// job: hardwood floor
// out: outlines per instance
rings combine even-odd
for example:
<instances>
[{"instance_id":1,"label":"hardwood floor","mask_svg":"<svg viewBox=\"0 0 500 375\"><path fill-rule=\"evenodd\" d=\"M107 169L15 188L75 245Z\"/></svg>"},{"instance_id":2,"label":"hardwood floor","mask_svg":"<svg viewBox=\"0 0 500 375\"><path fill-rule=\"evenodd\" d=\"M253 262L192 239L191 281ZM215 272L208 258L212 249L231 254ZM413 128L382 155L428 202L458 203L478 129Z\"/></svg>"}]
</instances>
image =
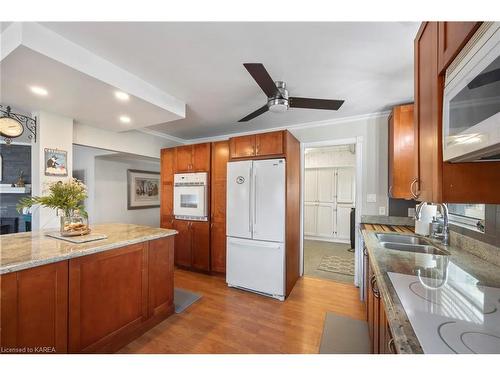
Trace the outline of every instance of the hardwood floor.
<instances>
[{"instance_id":1,"label":"hardwood floor","mask_svg":"<svg viewBox=\"0 0 500 375\"><path fill-rule=\"evenodd\" d=\"M284 302L227 287L223 277L204 275L182 270L175 270L175 286L203 294L202 298L182 313L175 314L123 348L120 353L241 353L318 353L324 318L327 311L358 319L364 319L365 313L363 303L359 301L358 289L354 286L306 277L300 278L288 299Z\"/></svg>"}]
</instances>

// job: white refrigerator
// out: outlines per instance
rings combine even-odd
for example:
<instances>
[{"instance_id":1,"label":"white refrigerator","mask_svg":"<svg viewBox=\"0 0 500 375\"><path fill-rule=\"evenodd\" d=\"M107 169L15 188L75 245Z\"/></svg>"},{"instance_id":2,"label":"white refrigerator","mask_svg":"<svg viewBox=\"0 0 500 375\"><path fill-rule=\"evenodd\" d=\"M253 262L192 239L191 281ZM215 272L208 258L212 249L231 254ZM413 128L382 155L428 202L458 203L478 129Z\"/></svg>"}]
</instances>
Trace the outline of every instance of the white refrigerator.
<instances>
[{"instance_id":1,"label":"white refrigerator","mask_svg":"<svg viewBox=\"0 0 500 375\"><path fill-rule=\"evenodd\" d=\"M285 159L273 159L271 160L228 162L227 174L227 250L226 281L229 286L235 287L270 296L281 300L285 298L285 194Z\"/></svg>"}]
</instances>

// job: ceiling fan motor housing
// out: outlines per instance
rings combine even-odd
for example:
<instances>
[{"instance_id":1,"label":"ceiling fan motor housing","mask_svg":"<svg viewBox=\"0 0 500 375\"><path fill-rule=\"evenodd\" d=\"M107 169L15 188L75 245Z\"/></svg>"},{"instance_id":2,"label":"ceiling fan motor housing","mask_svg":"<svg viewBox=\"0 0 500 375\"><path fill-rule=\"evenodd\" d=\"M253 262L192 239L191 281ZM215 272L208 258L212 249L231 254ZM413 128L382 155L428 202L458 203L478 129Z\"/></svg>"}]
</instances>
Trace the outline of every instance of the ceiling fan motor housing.
<instances>
[{"instance_id":1,"label":"ceiling fan motor housing","mask_svg":"<svg viewBox=\"0 0 500 375\"><path fill-rule=\"evenodd\" d=\"M268 106L270 111L275 112L284 112L288 110L289 106L288 95L288 91L286 90L286 86L285 82L280 81L276 81L275 84L279 91L280 96L276 95L275 97L268 98Z\"/></svg>"}]
</instances>

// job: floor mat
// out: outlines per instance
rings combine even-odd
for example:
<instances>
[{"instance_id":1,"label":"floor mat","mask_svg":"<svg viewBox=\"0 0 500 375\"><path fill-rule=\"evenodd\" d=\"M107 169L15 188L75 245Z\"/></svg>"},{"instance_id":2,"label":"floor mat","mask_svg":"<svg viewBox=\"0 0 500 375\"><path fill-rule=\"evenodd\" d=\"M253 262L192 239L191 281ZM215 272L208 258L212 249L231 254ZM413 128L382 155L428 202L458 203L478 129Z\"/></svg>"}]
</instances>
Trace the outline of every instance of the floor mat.
<instances>
[{"instance_id":1,"label":"floor mat","mask_svg":"<svg viewBox=\"0 0 500 375\"><path fill-rule=\"evenodd\" d=\"M363 320L358 320L338 315L327 311L319 351L320 354L370 354L370 345L368 327L367 322Z\"/></svg>"},{"instance_id":2,"label":"floor mat","mask_svg":"<svg viewBox=\"0 0 500 375\"><path fill-rule=\"evenodd\" d=\"M342 257L335 255L327 255L322 258L321 262L317 268L319 270L330 272L338 273L346 275L350 275L354 276L354 258L348 258Z\"/></svg>"},{"instance_id":3,"label":"floor mat","mask_svg":"<svg viewBox=\"0 0 500 375\"><path fill-rule=\"evenodd\" d=\"M182 312L191 305L201 298L201 295L192 292L184 289L178 288L174 288L174 299L175 313L180 313Z\"/></svg>"}]
</instances>

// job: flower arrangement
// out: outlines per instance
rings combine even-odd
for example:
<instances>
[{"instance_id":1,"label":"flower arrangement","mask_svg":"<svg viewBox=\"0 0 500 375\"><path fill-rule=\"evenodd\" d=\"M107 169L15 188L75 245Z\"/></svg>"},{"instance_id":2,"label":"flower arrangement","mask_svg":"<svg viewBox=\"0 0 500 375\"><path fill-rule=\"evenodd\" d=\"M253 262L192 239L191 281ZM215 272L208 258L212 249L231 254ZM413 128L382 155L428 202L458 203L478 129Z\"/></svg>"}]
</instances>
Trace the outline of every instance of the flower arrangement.
<instances>
[{"instance_id":1,"label":"flower arrangement","mask_svg":"<svg viewBox=\"0 0 500 375\"><path fill-rule=\"evenodd\" d=\"M87 197L87 188L81 181L72 178L65 181L61 181L53 182L48 185L48 190L49 194L45 196L35 196L22 198L17 205L18 212L20 212L25 208L29 209L36 205L51 208L56 210L58 217L62 210L63 216L69 217L74 215L79 212L79 214L85 217L88 216L82 203Z\"/></svg>"}]
</instances>

